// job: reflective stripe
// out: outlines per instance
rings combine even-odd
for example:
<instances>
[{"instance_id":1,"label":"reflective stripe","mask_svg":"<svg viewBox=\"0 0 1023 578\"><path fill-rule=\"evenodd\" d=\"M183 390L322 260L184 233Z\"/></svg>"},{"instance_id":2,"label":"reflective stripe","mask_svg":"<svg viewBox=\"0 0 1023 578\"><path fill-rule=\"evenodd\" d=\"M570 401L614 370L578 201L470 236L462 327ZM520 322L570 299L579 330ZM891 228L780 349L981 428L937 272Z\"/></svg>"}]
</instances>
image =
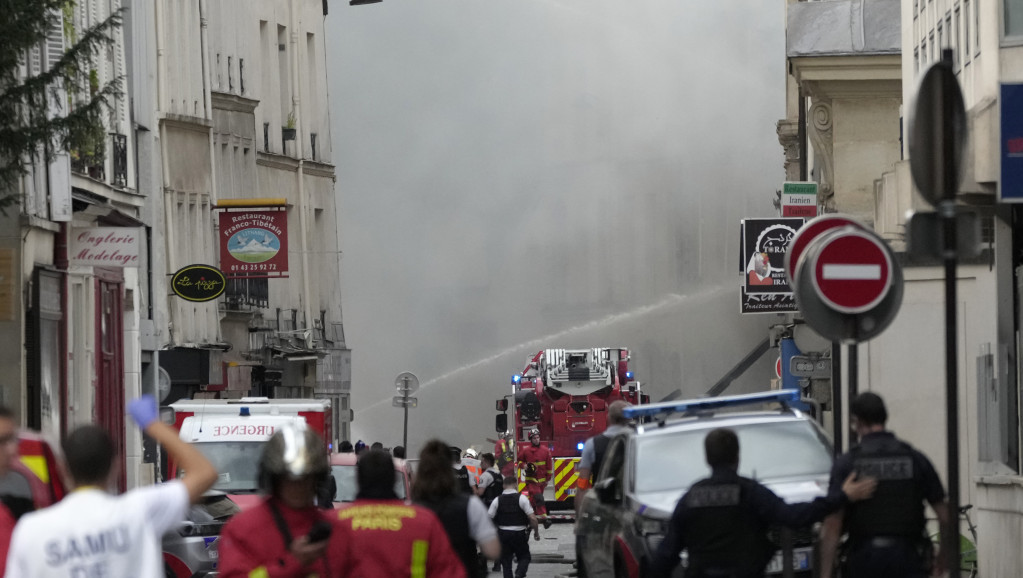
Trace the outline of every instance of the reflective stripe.
<instances>
[{"instance_id":1,"label":"reflective stripe","mask_svg":"<svg viewBox=\"0 0 1023 578\"><path fill-rule=\"evenodd\" d=\"M410 578L425 578L426 574L426 566L429 546L427 540L414 540L412 546L411 569Z\"/></svg>"},{"instance_id":2,"label":"reflective stripe","mask_svg":"<svg viewBox=\"0 0 1023 578\"><path fill-rule=\"evenodd\" d=\"M249 572L248 578L269 578L269 574L265 566L261 566L256 568Z\"/></svg>"},{"instance_id":3,"label":"reflective stripe","mask_svg":"<svg viewBox=\"0 0 1023 578\"><path fill-rule=\"evenodd\" d=\"M582 480L580 480L576 470L580 458L554 458L554 497L556 501L564 501L573 496L577 485L577 480L580 483L579 487L585 489L590 486L582 486Z\"/></svg>"}]
</instances>

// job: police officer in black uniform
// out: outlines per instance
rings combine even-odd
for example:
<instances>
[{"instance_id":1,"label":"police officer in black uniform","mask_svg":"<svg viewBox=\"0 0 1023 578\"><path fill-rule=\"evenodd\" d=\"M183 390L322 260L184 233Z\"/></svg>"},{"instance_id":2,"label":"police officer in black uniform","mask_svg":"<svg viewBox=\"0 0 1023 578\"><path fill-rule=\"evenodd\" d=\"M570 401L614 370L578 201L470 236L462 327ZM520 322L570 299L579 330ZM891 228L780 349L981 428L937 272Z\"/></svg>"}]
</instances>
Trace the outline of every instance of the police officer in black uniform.
<instances>
[{"instance_id":1,"label":"police officer in black uniform","mask_svg":"<svg viewBox=\"0 0 1023 578\"><path fill-rule=\"evenodd\" d=\"M709 432L705 439L706 460L712 471L712 475L696 483L679 501L671 518L668 533L654 555L648 576L668 578L679 561L679 555L683 548L688 549L687 578L756 578L764 576L766 566L777 548L767 537L768 528L776 524L796 528L818 521L850 500L860 500L870 495L876 482L866 478L855 482L855 474L850 475L837 491L808 503L787 504L770 490L754 480L738 476L739 446L737 435L728 428L719 428Z\"/></svg>"},{"instance_id":2,"label":"police officer in black uniform","mask_svg":"<svg viewBox=\"0 0 1023 578\"><path fill-rule=\"evenodd\" d=\"M889 577L912 578L927 576L931 565L930 541L925 534L924 500L930 503L943 527L948 519L948 508L944 490L932 464L924 455L886 430L887 412L883 400L875 393L867 392L857 396L850 404L851 424L859 437L860 444L836 459L831 476L831 488L851 472L876 478L879 482L873 498L846 507L826 518L821 534L822 578L832 577L838 541L843 529L849 534L843 576L881 578Z\"/></svg>"}]
</instances>

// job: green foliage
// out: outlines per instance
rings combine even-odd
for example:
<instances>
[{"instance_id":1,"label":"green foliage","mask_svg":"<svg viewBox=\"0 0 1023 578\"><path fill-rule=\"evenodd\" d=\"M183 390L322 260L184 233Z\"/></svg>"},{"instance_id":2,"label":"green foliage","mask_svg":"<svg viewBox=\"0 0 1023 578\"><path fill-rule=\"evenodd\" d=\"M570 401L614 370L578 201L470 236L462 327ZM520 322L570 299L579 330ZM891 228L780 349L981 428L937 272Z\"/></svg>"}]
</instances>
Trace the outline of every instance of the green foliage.
<instances>
[{"instance_id":1,"label":"green foliage","mask_svg":"<svg viewBox=\"0 0 1023 578\"><path fill-rule=\"evenodd\" d=\"M294 129L296 125L296 119L295 114L293 109L289 114L287 118L285 128Z\"/></svg>"},{"instance_id":2,"label":"green foliage","mask_svg":"<svg viewBox=\"0 0 1023 578\"><path fill-rule=\"evenodd\" d=\"M79 155L102 158L105 138L102 116L112 99L120 94L121 78L100 86L92 63L102 49L114 43L113 32L122 22L120 11L78 35L73 26L73 4L67 0L3 0L3 17L0 21L0 211L18 202L19 179L25 174L31 160L46 160L58 151L78 151ZM32 48L45 46L48 31L54 24L60 24L65 33L65 51L61 59L39 74L24 76L23 69ZM59 98L61 87L67 87L71 92L88 87L88 93ZM57 110L48 110L48 100L56 105Z\"/></svg>"}]
</instances>

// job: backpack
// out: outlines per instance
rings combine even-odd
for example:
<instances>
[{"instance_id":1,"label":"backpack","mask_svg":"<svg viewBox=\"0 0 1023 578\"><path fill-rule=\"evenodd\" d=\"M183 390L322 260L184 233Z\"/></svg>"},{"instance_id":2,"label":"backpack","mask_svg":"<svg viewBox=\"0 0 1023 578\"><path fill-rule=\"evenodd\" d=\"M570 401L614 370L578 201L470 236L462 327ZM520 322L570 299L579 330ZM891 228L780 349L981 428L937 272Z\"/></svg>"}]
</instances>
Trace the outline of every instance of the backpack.
<instances>
[{"instance_id":1,"label":"backpack","mask_svg":"<svg viewBox=\"0 0 1023 578\"><path fill-rule=\"evenodd\" d=\"M500 496L503 491L503 478L499 472L497 471L488 470L487 472L492 476L492 482L485 488L481 498L484 504L489 507L493 500Z\"/></svg>"}]
</instances>

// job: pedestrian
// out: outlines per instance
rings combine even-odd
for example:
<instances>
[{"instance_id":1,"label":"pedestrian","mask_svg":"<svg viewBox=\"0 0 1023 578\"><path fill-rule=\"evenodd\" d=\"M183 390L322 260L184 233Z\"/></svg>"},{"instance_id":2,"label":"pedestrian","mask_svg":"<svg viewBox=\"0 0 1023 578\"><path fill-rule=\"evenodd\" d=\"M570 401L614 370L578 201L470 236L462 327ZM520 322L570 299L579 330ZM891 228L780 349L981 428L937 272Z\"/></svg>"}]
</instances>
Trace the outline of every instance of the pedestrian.
<instances>
[{"instance_id":1,"label":"pedestrian","mask_svg":"<svg viewBox=\"0 0 1023 578\"><path fill-rule=\"evenodd\" d=\"M495 463L499 469L503 477L515 476L515 464L516 466L514 437L510 431L505 431L495 445L494 456L495 454Z\"/></svg>"},{"instance_id":2,"label":"pedestrian","mask_svg":"<svg viewBox=\"0 0 1023 578\"><path fill-rule=\"evenodd\" d=\"M470 495L474 495L474 485L470 479L471 477L467 467L461 464L461 452L460 448L453 446L449 446L451 466L455 473L456 483L457 488L462 492Z\"/></svg>"},{"instance_id":3,"label":"pedestrian","mask_svg":"<svg viewBox=\"0 0 1023 578\"><path fill-rule=\"evenodd\" d=\"M579 463L576 469L577 477L577 491L574 499L577 518L583 497L591 486L599 473L603 458L610 441L614 436L627 430L628 418L625 417L624 412L631 404L622 400L617 400L609 404L607 414L608 425L603 432L587 439L585 442Z\"/></svg>"},{"instance_id":4,"label":"pedestrian","mask_svg":"<svg viewBox=\"0 0 1023 578\"><path fill-rule=\"evenodd\" d=\"M361 439L355 443L354 448L354 452L356 456L360 456L369 449L367 446Z\"/></svg>"},{"instance_id":5,"label":"pedestrian","mask_svg":"<svg viewBox=\"0 0 1023 578\"><path fill-rule=\"evenodd\" d=\"M12 412L6 407L0 405L0 479L3 479L10 470L17 455L18 443L17 425ZM0 577L4 574L3 570L6 565L8 550L16 521L14 516L7 506L0 502Z\"/></svg>"},{"instance_id":6,"label":"pedestrian","mask_svg":"<svg viewBox=\"0 0 1023 578\"><path fill-rule=\"evenodd\" d=\"M877 484L872 478L855 481L855 474L850 474L840 486L840 490L811 502L788 504L759 482L738 475L739 457L739 443L736 434L729 428L717 428L708 433L704 441L706 462L712 469L711 477L697 481L678 502L670 519L667 534L652 559L649 576L668 578L678 564L682 549L688 549L687 577L704 577L755 578L764 576L767 565L774 555L776 547L767 537L769 526L803 527L821 519L848 501L867 498Z\"/></svg>"},{"instance_id":7,"label":"pedestrian","mask_svg":"<svg viewBox=\"0 0 1023 578\"><path fill-rule=\"evenodd\" d=\"M220 578L243 578L261 576L305 576L314 574L325 577L342 567L343 560L337 559L338 549L328 549L333 519L320 510L315 503L318 488L329 475L326 446L315 432L303 423L279 426L264 446L260 457L258 479L266 497L257 505L232 517L224 527L220 539L218 569Z\"/></svg>"},{"instance_id":8,"label":"pedestrian","mask_svg":"<svg viewBox=\"0 0 1023 578\"><path fill-rule=\"evenodd\" d=\"M539 541L539 524L529 500L517 490L518 481L513 477L503 477L503 493L491 503L488 512L497 526L501 547L501 562L504 578L525 578L531 559L529 544L529 531L531 527L534 540ZM513 555L517 560L517 565L513 576L512 567Z\"/></svg>"},{"instance_id":9,"label":"pedestrian","mask_svg":"<svg viewBox=\"0 0 1023 578\"><path fill-rule=\"evenodd\" d=\"M925 532L924 500L929 503L937 516L941 528L946 528L950 515L944 489L932 464L928 458L885 428L888 416L883 399L875 393L866 392L857 396L850 404L851 425L859 438L859 445L839 457L833 466L830 484L833 489L845 475L855 471L878 479L877 490L871 499L849 505L825 519L821 533L822 578L830 578L833 573L839 538L843 530L848 533L845 567L841 575L849 577L900 577L915 578L929 575L932 562L941 562L941 556L931 556L931 543Z\"/></svg>"},{"instance_id":10,"label":"pedestrian","mask_svg":"<svg viewBox=\"0 0 1023 578\"><path fill-rule=\"evenodd\" d=\"M393 457L400 459L405 459L406 455L406 451L404 446L397 445L392 449Z\"/></svg>"},{"instance_id":11,"label":"pedestrian","mask_svg":"<svg viewBox=\"0 0 1023 578\"><path fill-rule=\"evenodd\" d=\"M411 491L413 502L428 508L437 515L445 529L455 551L463 563L469 578L483 578L486 574L485 560L481 560L477 548L481 551L485 559L496 560L500 557L501 548L496 530L483 503L476 497L457 490L453 471L450 467L449 448L444 442L435 439L427 442L421 450L416 478Z\"/></svg>"},{"instance_id":12,"label":"pedestrian","mask_svg":"<svg viewBox=\"0 0 1023 578\"><path fill-rule=\"evenodd\" d=\"M344 440L340 442L338 452L341 453L354 453L354 447L352 443L348 440Z\"/></svg>"},{"instance_id":13,"label":"pedestrian","mask_svg":"<svg viewBox=\"0 0 1023 578\"><path fill-rule=\"evenodd\" d=\"M550 527L552 523L547 514L544 495L544 491L547 485L549 473L553 470L553 459L548 448L541 444L539 428L534 427L529 430L530 445L520 450L518 454L518 462L520 469L524 472L525 490L538 519L546 529Z\"/></svg>"},{"instance_id":14,"label":"pedestrian","mask_svg":"<svg viewBox=\"0 0 1023 578\"><path fill-rule=\"evenodd\" d=\"M217 479L217 470L196 448L181 440L174 429L159 421L156 400L149 394L128 403L128 412L141 429L163 446L170 458L180 464L185 473L183 478L156 485L141 487L120 495L106 493L116 474L115 462L119 456L111 436L100 427L89 425L73 430L62 443L63 457L73 490L62 501L50 507L24 515L15 529L6 566L6 577L37 578L60 576L98 576L146 578L161 578L165 575L161 551L161 537L184 520L190 504L197 503Z\"/></svg>"},{"instance_id":15,"label":"pedestrian","mask_svg":"<svg viewBox=\"0 0 1023 578\"><path fill-rule=\"evenodd\" d=\"M370 449L377 450L383 450L384 448L382 442L376 441L378 442L373 442L370 447Z\"/></svg>"},{"instance_id":16,"label":"pedestrian","mask_svg":"<svg viewBox=\"0 0 1023 578\"><path fill-rule=\"evenodd\" d=\"M394 490L396 475L392 456L383 450L369 450L357 461L356 474L359 489L355 501L338 511L335 529L339 539L334 543L345 563L343 577L374 578L466 578L465 568L453 550L442 524L433 512L422 506L406 504L396 496Z\"/></svg>"},{"instance_id":17,"label":"pedestrian","mask_svg":"<svg viewBox=\"0 0 1023 578\"><path fill-rule=\"evenodd\" d=\"M580 513L583 499L599 473L605 453L611 439L616 435L625 431L629 420L625 417L624 412L631 404L622 400L617 400L608 405L607 418L608 425L603 432L587 439L584 445L580 460L576 469L577 476L577 486L574 501L577 521ZM583 552L588 551L585 542L588 536L580 533L577 524L575 537L576 545L576 565L579 578L587 578L590 573L595 577L611 573L610 569L601 570L601 562L597 560L583 560Z\"/></svg>"}]
</instances>

